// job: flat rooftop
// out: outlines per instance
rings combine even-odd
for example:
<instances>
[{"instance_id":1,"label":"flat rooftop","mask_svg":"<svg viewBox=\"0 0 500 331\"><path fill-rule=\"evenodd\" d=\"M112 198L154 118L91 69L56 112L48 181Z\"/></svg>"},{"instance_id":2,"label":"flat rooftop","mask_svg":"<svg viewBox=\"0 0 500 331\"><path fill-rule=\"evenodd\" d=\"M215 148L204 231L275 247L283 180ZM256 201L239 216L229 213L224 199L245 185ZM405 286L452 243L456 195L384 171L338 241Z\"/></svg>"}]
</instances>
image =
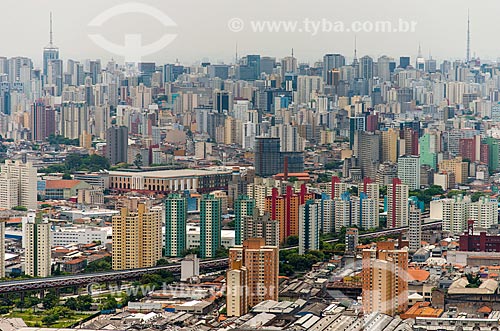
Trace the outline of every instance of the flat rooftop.
<instances>
[{"instance_id":1,"label":"flat rooftop","mask_svg":"<svg viewBox=\"0 0 500 331\"><path fill-rule=\"evenodd\" d=\"M110 176L117 176L136 177L165 178L190 177L205 176L209 175L226 174L231 174L231 171L204 170L200 169L182 169L178 170L170 170L148 171L139 172L117 171L109 171Z\"/></svg>"}]
</instances>

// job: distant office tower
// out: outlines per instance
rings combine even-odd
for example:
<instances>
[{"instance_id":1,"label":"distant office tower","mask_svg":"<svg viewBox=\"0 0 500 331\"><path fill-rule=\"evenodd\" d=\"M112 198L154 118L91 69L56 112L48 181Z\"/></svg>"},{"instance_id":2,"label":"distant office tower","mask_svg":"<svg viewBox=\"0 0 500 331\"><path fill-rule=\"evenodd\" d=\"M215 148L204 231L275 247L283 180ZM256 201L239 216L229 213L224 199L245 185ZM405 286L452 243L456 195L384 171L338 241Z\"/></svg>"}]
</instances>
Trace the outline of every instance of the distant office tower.
<instances>
[{"instance_id":1,"label":"distant office tower","mask_svg":"<svg viewBox=\"0 0 500 331\"><path fill-rule=\"evenodd\" d=\"M404 57L400 57L400 63L399 67L403 69L405 69L410 66L410 57L406 57L406 56Z\"/></svg>"},{"instance_id":2,"label":"distant office tower","mask_svg":"<svg viewBox=\"0 0 500 331\"><path fill-rule=\"evenodd\" d=\"M391 70L391 63L392 65L395 61L391 58L387 56L383 56L378 59L377 65L378 73L378 77L383 81L390 81L391 79L391 74L393 70Z\"/></svg>"},{"instance_id":3,"label":"distant office tower","mask_svg":"<svg viewBox=\"0 0 500 331\"><path fill-rule=\"evenodd\" d=\"M248 197L248 196L243 195L238 197L238 199L234 202L235 224L235 244L240 246L243 242L244 238L244 231L246 230L244 227L244 221L245 217L253 217L254 210L255 206L255 200Z\"/></svg>"},{"instance_id":4,"label":"distant office tower","mask_svg":"<svg viewBox=\"0 0 500 331\"><path fill-rule=\"evenodd\" d=\"M409 215L408 235L409 245L409 252L415 252L421 248L422 234L422 215L421 211L415 203L410 204Z\"/></svg>"},{"instance_id":5,"label":"distant office tower","mask_svg":"<svg viewBox=\"0 0 500 331\"><path fill-rule=\"evenodd\" d=\"M24 233L26 246L25 251L25 274L34 277L48 277L51 273L51 257L50 234L50 223L37 217L36 219L29 219L25 225L25 231Z\"/></svg>"},{"instance_id":6,"label":"distant office tower","mask_svg":"<svg viewBox=\"0 0 500 331\"><path fill-rule=\"evenodd\" d=\"M24 163L17 161L6 160L2 166L1 164L0 181L0 186L2 189L0 192L0 208L5 208L9 209L16 206L23 206L30 210L37 210L37 170L33 167L31 163Z\"/></svg>"},{"instance_id":7,"label":"distant office tower","mask_svg":"<svg viewBox=\"0 0 500 331\"><path fill-rule=\"evenodd\" d=\"M275 246L265 246L263 238L249 239L244 241L242 246L237 246L229 249L229 265L232 266L235 261L242 261L242 265L247 269L246 286L248 307L253 307L259 303L266 300L278 300L278 292L279 286L278 282L279 268L279 249Z\"/></svg>"},{"instance_id":8,"label":"distant office tower","mask_svg":"<svg viewBox=\"0 0 500 331\"><path fill-rule=\"evenodd\" d=\"M375 178L377 173L378 167L380 163L380 150L381 138L380 134L376 134L368 132L357 131L355 135L355 145L358 148L354 150L355 155L358 159L359 166L360 166L363 177Z\"/></svg>"},{"instance_id":9,"label":"distant office tower","mask_svg":"<svg viewBox=\"0 0 500 331\"><path fill-rule=\"evenodd\" d=\"M279 238L280 235L279 230L279 221L275 220L271 220L269 213L265 212L264 215L257 215L247 216L243 218L243 225L242 229L243 235L243 241L248 239L255 238L263 238L266 246L279 246L280 243ZM257 212L256 208L254 212Z\"/></svg>"},{"instance_id":10,"label":"distant office tower","mask_svg":"<svg viewBox=\"0 0 500 331\"><path fill-rule=\"evenodd\" d=\"M291 186L286 186L286 193L283 195L279 195L278 190L273 187L272 195L266 198L265 211L270 213L271 219L279 221L280 239L280 243L285 243L287 238L291 236L299 236L299 206L305 204L305 202L314 198L314 194L308 193L305 185L303 184L299 193L295 193Z\"/></svg>"},{"instance_id":11,"label":"distant office tower","mask_svg":"<svg viewBox=\"0 0 500 331\"><path fill-rule=\"evenodd\" d=\"M326 83L328 74L332 69L342 68L341 67L345 66L345 58L343 55L339 54L325 54L323 58L323 79Z\"/></svg>"},{"instance_id":12,"label":"distant office tower","mask_svg":"<svg viewBox=\"0 0 500 331\"><path fill-rule=\"evenodd\" d=\"M387 214L387 228L394 228L406 226L408 225L408 207L409 189L408 185L403 184L399 178L395 178L392 183L387 189L387 203L388 207Z\"/></svg>"},{"instance_id":13,"label":"distant office tower","mask_svg":"<svg viewBox=\"0 0 500 331\"><path fill-rule=\"evenodd\" d=\"M221 245L221 200L211 195L204 195L200 202L200 223L201 227L200 238L200 258L212 258L216 256L217 251Z\"/></svg>"},{"instance_id":14,"label":"distant office tower","mask_svg":"<svg viewBox=\"0 0 500 331\"><path fill-rule=\"evenodd\" d=\"M381 162L389 162L396 163L398 156L398 133L397 129L392 128L388 128L387 130L382 131L382 138L381 136L382 144Z\"/></svg>"},{"instance_id":15,"label":"distant office tower","mask_svg":"<svg viewBox=\"0 0 500 331\"><path fill-rule=\"evenodd\" d=\"M320 205L313 200L309 200L299 207L299 254L304 254L311 250L319 250L320 224Z\"/></svg>"},{"instance_id":16,"label":"distant office tower","mask_svg":"<svg viewBox=\"0 0 500 331\"><path fill-rule=\"evenodd\" d=\"M441 151L440 146L441 148L441 137L440 133L436 132L437 133L425 133L419 140L419 150L421 162L421 165L429 165L432 169L437 170L437 153Z\"/></svg>"},{"instance_id":17,"label":"distant office tower","mask_svg":"<svg viewBox=\"0 0 500 331\"><path fill-rule=\"evenodd\" d=\"M346 228L345 245L345 252L349 254L355 254L356 252L356 247L358 246L359 234L359 230L356 228L348 228L347 230Z\"/></svg>"},{"instance_id":18,"label":"distant office tower","mask_svg":"<svg viewBox=\"0 0 500 331\"><path fill-rule=\"evenodd\" d=\"M60 134L65 137L69 139L77 139L81 136L84 131L89 132L89 123L90 119L89 110L87 103L83 102L72 102L65 102L61 105L60 118Z\"/></svg>"},{"instance_id":19,"label":"distant office tower","mask_svg":"<svg viewBox=\"0 0 500 331\"><path fill-rule=\"evenodd\" d=\"M33 141L42 141L46 140L49 136L55 134L56 130L55 125L56 121L55 116L55 110L50 106L46 106L42 100L38 100L32 105L31 110L31 129L32 137L31 137Z\"/></svg>"},{"instance_id":20,"label":"distant office tower","mask_svg":"<svg viewBox=\"0 0 500 331\"><path fill-rule=\"evenodd\" d=\"M128 154L128 128L124 126L116 127L118 126L114 126L109 128L106 132L106 155L111 164L115 165L116 164L124 162L127 162Z\"/></svg>"},{"instance_id":21,"label":"distant office tower","mask_svg":"<svg viewBox=\"0 0 500 331\"><path fill-rule=\"evenodd\" d=\"M272 57L261 57L260 62L260 71L269 75L271 75L273 72L274 68L276 65L276 59Z\"/></svg>"},{"instance_id":22,"label":"distant office tower","mask_svg":"<svg viewBox=\"0 0 500 331\"><path fill-rule=\"evenodd\" d=\"M350 117L349 119L349 123L350 127L349 128L349 132L350 136L349 137L350 147L351 149L355 148L355 136L358 131L366 131L366 122L365 117Z\"/></svg>"},{"instance_id":23,"label":"distant office tower","mask_svg":"<svg viewBox=\"0 0 500 331\"><path fill-rule=\"evenodd\" d=\"M187 209L187 199L180 194L170 194L165 201L165 244L166 242L165 251L165 256L174 257L181 257L186 248L186 231Z\"/></svg>"},{"instance_id":24,"label":"distant office tower","mask_svg":"<svg viewBox=\"0 0 500 331\"><path fill-rule=\"evenodd\" d=\"M363 56L360 60L360 77L365 79L369 79L373 78L374 72L374 65L373 60L371 57L367 56Z\"/></svg>"},{"instance_id":25,"label":"distant office tower","mask_svg":"<svg viewBox=\"0 0 500 331\"><path fill-rule=\"evenodd\" d=\"M248 313L248 297L247 293L248 271L246 267L244 267L241 260L236 260L231 262L230 267L226 275L226 308L228 317L239 317Z\"/></svg>"},{"instance_id":26,"label":"distant office tower","mask_svg":"<svg viewBox=\"0 0 500 331\"><path fill-rule=\"evenodd\" d=\"M112 221L113 240L112 247L112 262L114 270L121 270L150 267L155 266L157 262L162 256L162 229L161 231L162 218L161 213L163 212L161 207L155 207L149 208L143 203L139 203L137 207L137 211L132 211L126 207L122 208L119 215L113 216Z\"/></svg>"},{"instance_id":27,"label":"distant office tower","mask_svg":"<svg viewBox=\"0 0 500 331\"><path fill-rule=\"evenodd\" d=\"M60 59L59 58L59 49L54 45L53 40L52 19L52 13L50 13L50 24L49 45L45 47L44 46L43 55L43 75L46 76L48 75L48 65L51 61Z\"/></svg>"},{"instance_id":28,"label":"distant office tower","mask_svg":"<svg viewBox=\"0 0 500 331\"><path fill-rule=\"evenodd\" d=\"M267 177L275 175L281 172L281 165L280 142L280 138L260 137L256 137L255 148L255 172L257 176L263 177Z\"/></svg>"},{"instance_id":29,"label":"distant office tower","mask_svg":"<svg viewBox=\"0 0 500 331\"><path fill-rule=\"evenodd\" d=\"M365 314L369 314L373 312L377 312L391 316L406 311L408 306L408 252L405 250L396 250L393 242L378 242L376 248L363 250L363 256L362 261L363 269L362 296L363 310Z\"/></svg>"},{"instance_id":30,"label":"distant office tower","mask_svg":"<svg viewBox=\"0 0 500 331\"><path fill-rule=\"evenodd\" d=\"M398 178L401 179L402 183L407 185L411 191L420 189L420 157L418 156L406 155L408 156L403 156L398 159Z\"/></svg>"},{"instance_id":31,"label":"distant office tower","mask_svg":"<svg viewBox=\"0 0 500 331\"><path fill-rule=\"evenodd\" d=\"M322 77L314 76L297 76L297 91L296 98L295 102L299 104L304 104L308 103L312 100L315 99L318 94L323 94L324 90L324 85Z\"/></svg>"}]
</instances>

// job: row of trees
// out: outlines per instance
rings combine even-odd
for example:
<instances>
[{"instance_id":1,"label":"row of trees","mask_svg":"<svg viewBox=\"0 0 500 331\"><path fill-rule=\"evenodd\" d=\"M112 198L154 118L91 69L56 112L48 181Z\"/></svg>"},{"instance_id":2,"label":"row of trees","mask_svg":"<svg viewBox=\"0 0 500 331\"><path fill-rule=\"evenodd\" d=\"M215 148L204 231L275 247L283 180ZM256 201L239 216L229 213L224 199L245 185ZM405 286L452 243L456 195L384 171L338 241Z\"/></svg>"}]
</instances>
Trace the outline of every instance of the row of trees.
<instances>
[{"instance_id":1,"label":"row of trees","mask_svg":"<svg viewBox=\"0 0 500 331\"><path fill-rule=\"evenodd\" d=\"M62 164L51 165L47 167L40 170L39 171L43 173L64 173L69 174L73 173L77 171L89 171L93 172L101 170L107 170L110 168L110 164L108 160L104 157L95 154L89 155L82 155L74 153L68 155L65 160Z\"/></svg>"}]
</instances>

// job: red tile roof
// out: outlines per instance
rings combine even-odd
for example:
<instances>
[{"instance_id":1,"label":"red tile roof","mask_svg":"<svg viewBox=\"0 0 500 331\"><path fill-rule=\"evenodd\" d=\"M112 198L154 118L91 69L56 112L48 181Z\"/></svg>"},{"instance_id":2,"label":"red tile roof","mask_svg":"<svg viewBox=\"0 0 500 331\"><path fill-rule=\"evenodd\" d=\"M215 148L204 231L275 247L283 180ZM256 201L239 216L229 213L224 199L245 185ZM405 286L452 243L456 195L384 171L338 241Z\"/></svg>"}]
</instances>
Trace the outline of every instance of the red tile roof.
<instances>
[{"instance_id":1,"label":"red tile roof","mask_svg":"<svg viewBox=\"0 0 500 331\"><path fill-rule=\"evenodd\" d=\"M82 181L78 180L47 180L46 183L46 189L65 189L72 188L77 185Z\"/></svg>"}]
</instances>

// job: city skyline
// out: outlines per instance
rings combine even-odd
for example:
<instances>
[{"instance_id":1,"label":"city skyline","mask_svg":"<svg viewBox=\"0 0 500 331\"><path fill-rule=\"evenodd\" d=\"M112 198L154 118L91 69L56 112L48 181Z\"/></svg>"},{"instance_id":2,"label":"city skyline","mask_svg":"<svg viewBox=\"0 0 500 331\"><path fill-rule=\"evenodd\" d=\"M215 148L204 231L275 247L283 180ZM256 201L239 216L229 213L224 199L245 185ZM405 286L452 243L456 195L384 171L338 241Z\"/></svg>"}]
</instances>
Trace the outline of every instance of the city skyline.
<instances>
[{"instance_id":1,"label":"city skyline","mask_svg":"<svg viewBox=\"0 0 500 331\"><path fill-rule=\"evenodd\" d=\"M89 0L87 7L78 9L78 16L68 14L74 8L60 0L31 2L30 8L20 8L18 3L7 1L10 10L23 12L25 19L32 23L27 26L16 24L18 19L15 15L8 16L0 25L5 30L16 25L16 33L4 36L2 57L25 56L33 58L36 67L41 67L40 50L49 44L49 14L54 13L54 45L60 48L61 58L78 60L100 58L105 61L114 58L121 64L123 58L112 54L93 43L89 35L102 32L103 38L120 45L125 34L134 33L144 34L144 44L152 43L166 32L178 35L171 43L154 54L144 57L144 61L154 61L162 63L174 62L178 58L184 65L201 61L234 63L237 43L238 54L261 54L281 58L290 55L293 47L294 54L300 61L312 63L318 60L326 53L342 53L350 62L354 55L354 41L356 37L358 57L368 55L377 58L383 55L417 57L419 44L422 48L422 55L427 58L429 54L436 59L465 60L467 45L467 3L463 1L456 2L445 1L433 4L434 8L416 6L410 13L399 1L389 0L381 12L376 4L363 1L363 7L347 3L342 5L342 11L338 11L335 5L322 6L320 11L304 12L299 5L287 2L287 15L282 12L284 1L266 4L267 11L263 10L263 2L254 2L233 9L226 0L219 2L216 16L201 28L195 21L206 22L207 17L201 16L213 9L213 4L192 1L185 3L159 3L155 1L143 1L135 3L152 7L171 18L176 26L165 27L161 22L144 14L117 14L99 27L88 25L97 16L121 3L117 1L98 2ZM250 21L296 21L300 23L306 19L319 21L323 19L349 24L355 21L388 21L395 22L399 19L416 22L415 32L401 33L375 32L319 32L313 36L307 33L293 32L251 32ZM500 4L486 0L480 8L470 8L471 34L471 57L478 56L484 60L496 60L500 55L488 40L491 33L487 22L494 19L493 13L500 9ZM246 27L240 32L231 32L227 23L234 18L242 19ZM308 7L313 8L321 6L321 1L311 1ZM195 2L199 11L190 10ZM196 45L203 45L198 51ZM128 24L133 19L134 25Z\"/></svg>"}]
</instances>

